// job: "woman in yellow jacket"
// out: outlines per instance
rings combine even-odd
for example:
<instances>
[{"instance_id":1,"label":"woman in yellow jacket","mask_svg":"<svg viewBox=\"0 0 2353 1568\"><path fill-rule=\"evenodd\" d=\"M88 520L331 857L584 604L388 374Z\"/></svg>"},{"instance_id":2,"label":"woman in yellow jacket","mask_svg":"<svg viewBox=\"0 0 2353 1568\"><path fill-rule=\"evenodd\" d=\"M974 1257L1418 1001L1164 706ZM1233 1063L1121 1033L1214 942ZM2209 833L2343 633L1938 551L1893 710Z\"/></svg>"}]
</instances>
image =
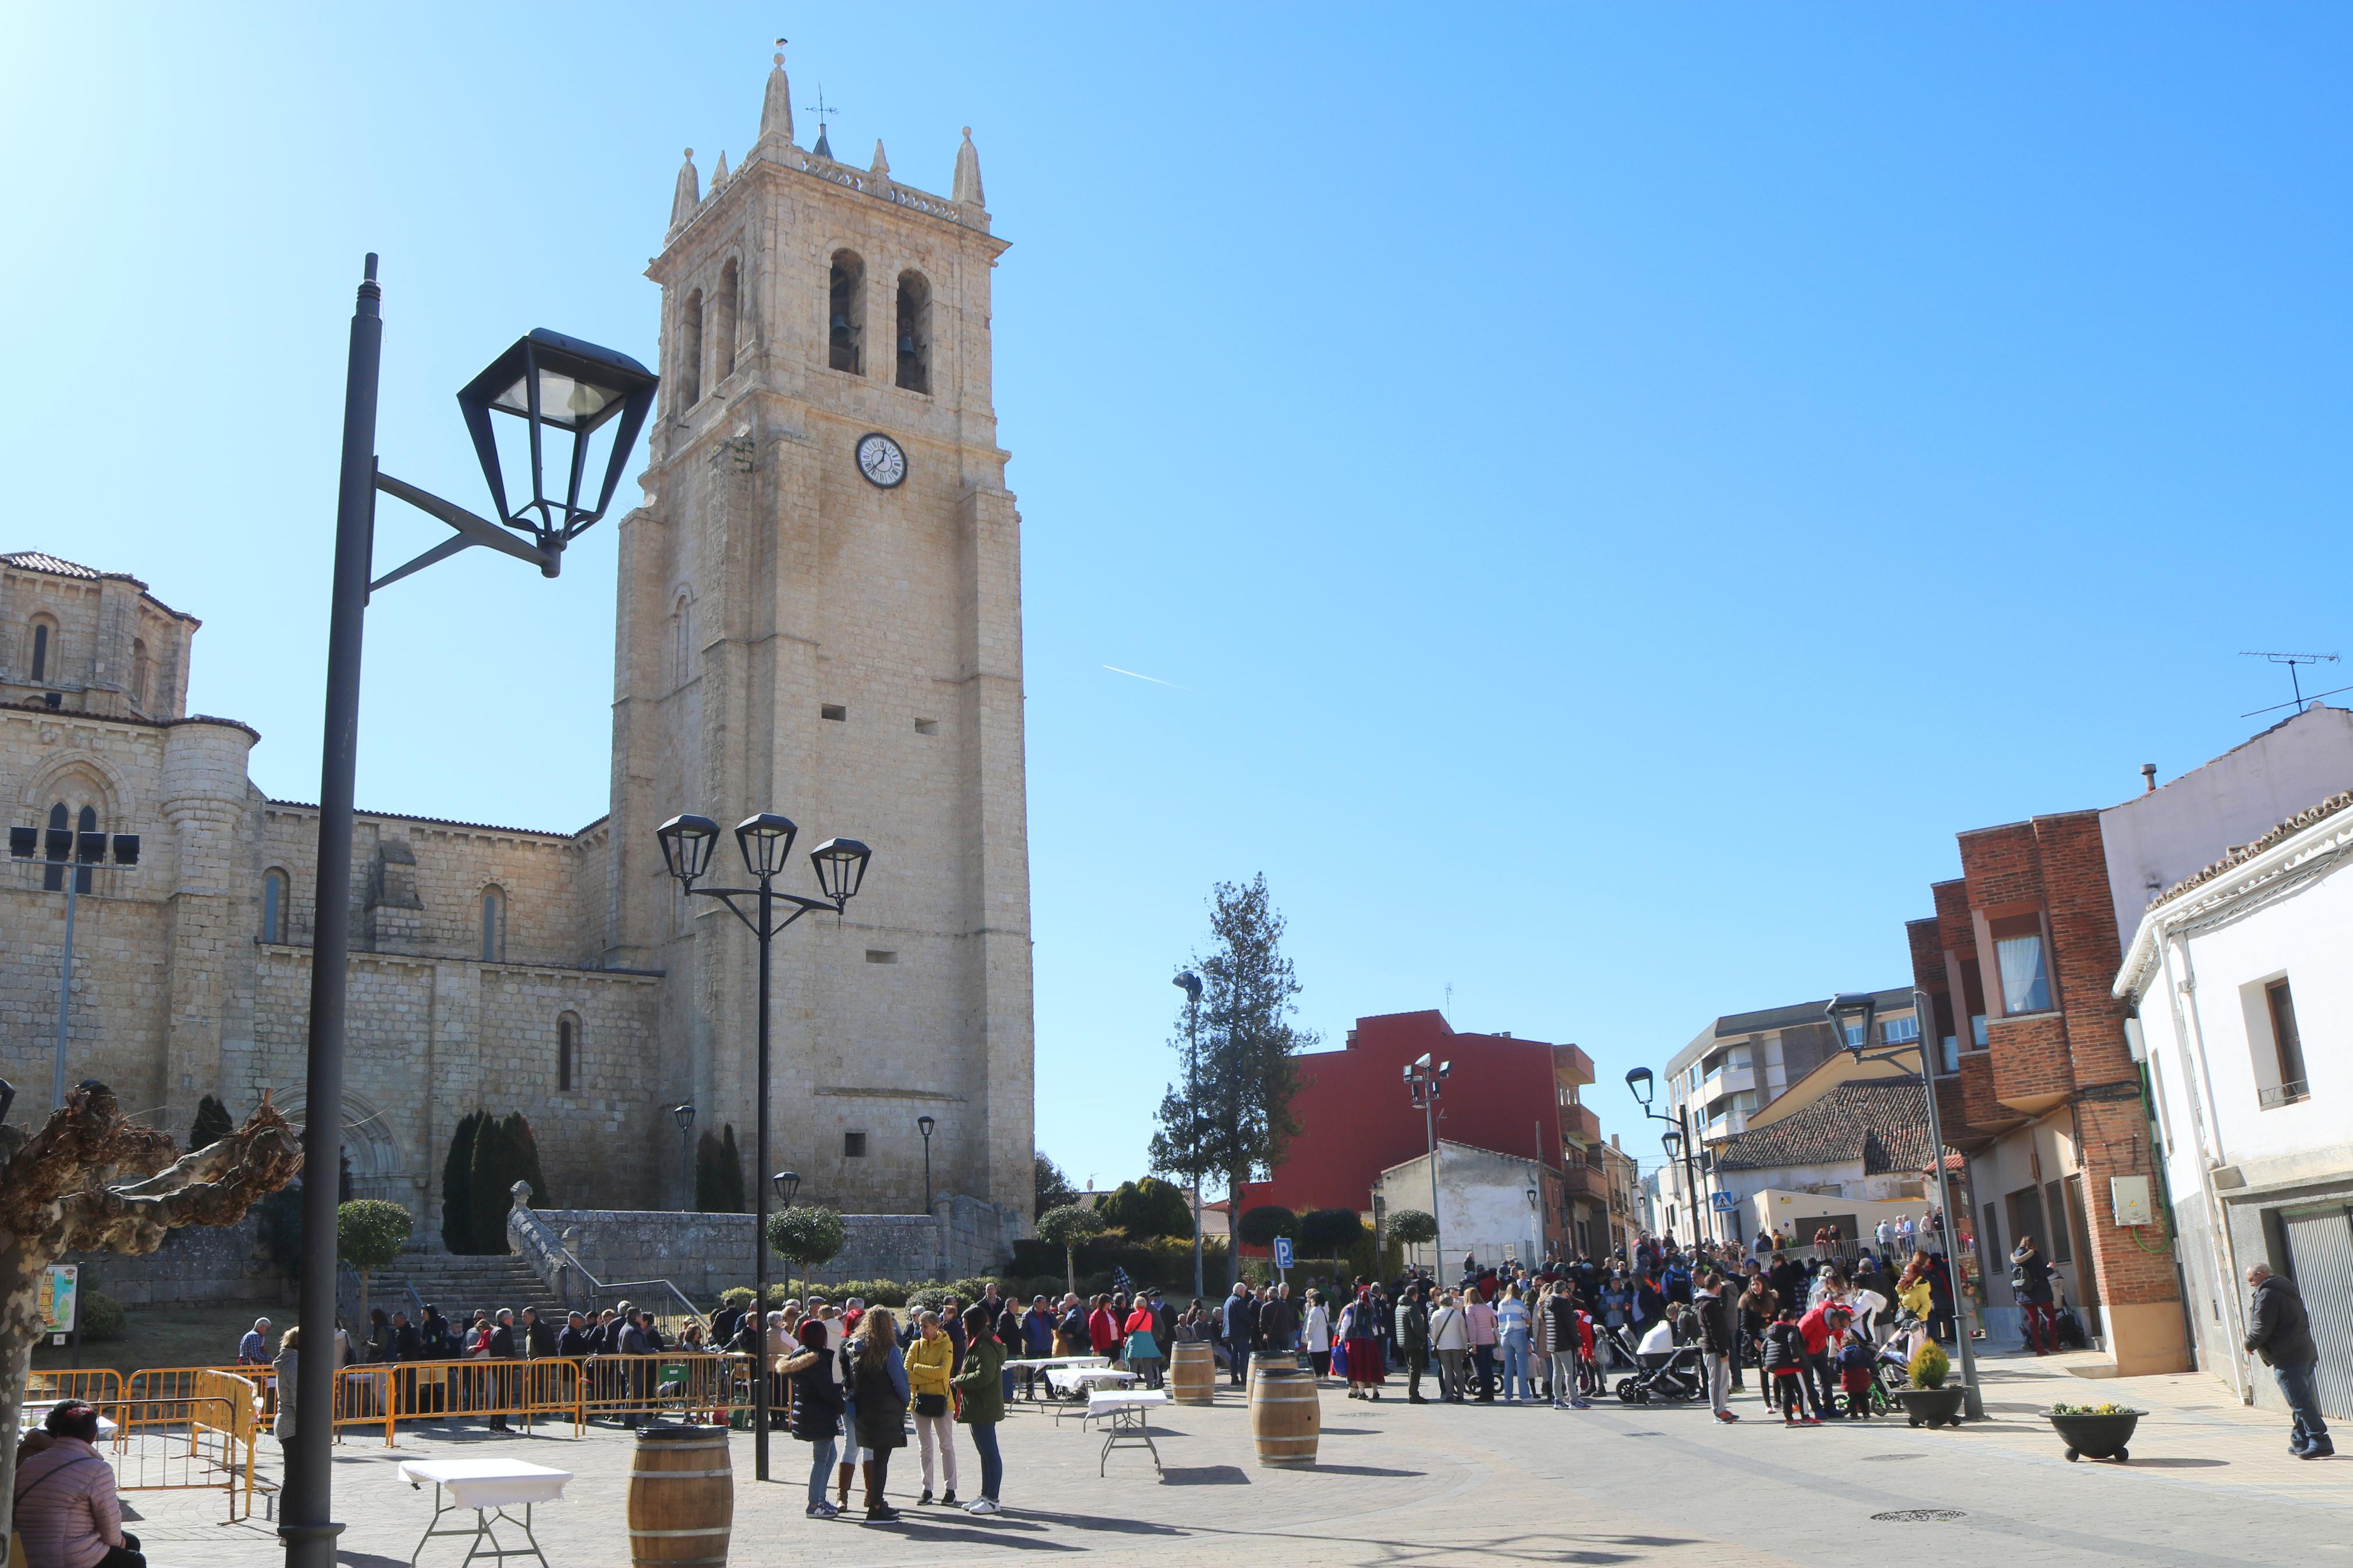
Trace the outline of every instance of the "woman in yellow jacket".
<instances>
[{"instance_id":1,"label":"woman in yellow jacket","mask_svg":"<svg viewBox=\"0 0 2353 1568\"><path fill-rule=\"evenodd\" d=\"M920 1335L905 1348L904 1360L923 1469L923 1493L917 1506L928 1506L934 1501L934 1450L938 1452L946 1488L939 1500L945 1505L955 1506L957 1478L949 1378L954 1368L955 1344L941 1328L936 1311L925 1310L916 1314Z\"/></svg>"}]
</instances>

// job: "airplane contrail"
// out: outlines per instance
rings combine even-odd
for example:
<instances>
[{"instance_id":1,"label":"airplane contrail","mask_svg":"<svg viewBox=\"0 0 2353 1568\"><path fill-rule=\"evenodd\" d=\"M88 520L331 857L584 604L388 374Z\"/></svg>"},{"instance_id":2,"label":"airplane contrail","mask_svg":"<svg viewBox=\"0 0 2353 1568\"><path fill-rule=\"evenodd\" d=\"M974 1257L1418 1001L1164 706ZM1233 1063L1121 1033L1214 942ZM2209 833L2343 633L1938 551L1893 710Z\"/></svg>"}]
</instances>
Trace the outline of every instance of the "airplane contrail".
<instances>
[{"instance_id":1,"label":"airplane contrail","mask_svg":"<svg viewBox=\"0 0 2353 1568\"><path fill-rule=\"evenodd\" d=\"M1100 666L1107 670L1138 679L1183 690L1191 689L1176 683L1106 664Z\"/></svg>"}]
</instances>

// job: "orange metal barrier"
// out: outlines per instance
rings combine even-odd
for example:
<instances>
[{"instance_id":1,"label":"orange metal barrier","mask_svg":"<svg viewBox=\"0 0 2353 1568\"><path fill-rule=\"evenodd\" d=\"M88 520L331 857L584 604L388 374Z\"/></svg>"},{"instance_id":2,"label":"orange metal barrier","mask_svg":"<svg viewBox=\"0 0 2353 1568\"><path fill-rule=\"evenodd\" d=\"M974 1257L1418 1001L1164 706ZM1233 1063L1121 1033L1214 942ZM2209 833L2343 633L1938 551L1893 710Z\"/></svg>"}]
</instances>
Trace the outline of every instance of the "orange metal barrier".
<instances>
[{"instance_id":1,"label":"orange metal barrier","mask_svg":"<svg viewBox=\"0 0 2353 1568\"><path fill-rule=\"evenodd\" d=\"M213 1392L201 1396L178 1396L164 1400L119 1399L109 1409L118 1426L105 1451L120 1489L222 1489L227 1496L230 1521L250 1515L256 1483L254 1438L258 1430L249 1384L240 1391L241 1379L214 1373Z\"/></svg>"},{"instance_id":2,"label":"orange metal barrier","mask_svg":"<svg viewBox=\"0 0 2353 1568\"><path fill-rule=\"evenodd\" d=\"M26 1405L50 1405L68 1399L77 1399L101 1408L121 1400L123 1393L121 1373L111 1368L32 1370L24 1400Z\"/></svg>"}]
</instances>

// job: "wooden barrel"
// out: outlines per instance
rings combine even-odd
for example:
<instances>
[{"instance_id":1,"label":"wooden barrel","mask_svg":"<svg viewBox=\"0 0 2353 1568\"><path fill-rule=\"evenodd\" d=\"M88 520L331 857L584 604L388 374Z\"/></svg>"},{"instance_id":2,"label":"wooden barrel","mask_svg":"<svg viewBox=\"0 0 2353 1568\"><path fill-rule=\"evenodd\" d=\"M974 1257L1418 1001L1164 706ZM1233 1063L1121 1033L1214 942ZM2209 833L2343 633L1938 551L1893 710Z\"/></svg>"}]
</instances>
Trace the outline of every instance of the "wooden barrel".
<instances>
[{"instance_id":1,"label":"wooden barrel","mask_svg":"<svg viewBox=\"0 0 2353 1568\"><path fill-rule=\"evenodd\" d=\"M1215 1365L1211 1344L1206 1341L1181 1341L1175 1343L1167 1382L1172 1402L1182 1405L1207 1405L1214 1404Z\"/></svg>"},{"instance_id":2,"label":"wooden barrel","mask_svg":"<svg viewBox=\"0 0 2353 1568\"><path fill-rule=\"evenodd\" d=\"M1320 1396L1312 1373L1297 1366L1270 1365L1256 1369L1249 1397L1251 1427L1261 1466L1310 1468L1315 1463L1320 1428Z\"/></svg>"},{"instance_id":3,"label":"wooden barrel","mask_svg":"<svg viewBox=\"0 0 2353 1568\"><path fill-rule=\"evenodd\" d=\"M1302 1365L1299 1356L1294 1352L1267 1351L1252 1352L1247 1373L1246 1383L1253 1389L1262 1368L1277 1367L1296 1369Z\"/></svg>"},{"instance_id":4,"label":"wooden barrel","mask_svg":"<svg viewBox=\"0 0 2353 1568\"><path fill-rule=\"evenodd\" d=\"M733 1508L732 1465L727 1427L713 1426L647 1426L639 1431L628 1489L627 1516L634 1568L723 1568L728 1559Z\"/></svg>"}]
</instances>

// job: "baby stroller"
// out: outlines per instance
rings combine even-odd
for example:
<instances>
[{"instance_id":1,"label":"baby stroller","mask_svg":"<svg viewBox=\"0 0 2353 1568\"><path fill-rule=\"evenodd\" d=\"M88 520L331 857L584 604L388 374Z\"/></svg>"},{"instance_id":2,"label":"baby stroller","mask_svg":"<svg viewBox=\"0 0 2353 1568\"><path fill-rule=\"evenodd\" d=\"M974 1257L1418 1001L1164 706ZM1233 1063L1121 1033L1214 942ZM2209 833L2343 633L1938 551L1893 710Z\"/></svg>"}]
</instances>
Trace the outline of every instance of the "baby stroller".
<instances>
[{"instance_id":1,"label":"baby stroller","mask_svg":"<svg viewBox=\"0 0 2353 1568\"><path fill-rule=\"evenodd\" d=\"M1623 1343L1619 1346L1632 1358L1638 1370L1620 1379L1616 1386L1617 1396L1626 1404L1683 1403L1704 1396L1707 1384L1697 1346L1682 1345L1668 1354L1641 1355ZM1610 1333L1622 1338L1620 1330Z\"/></svg>"}]
</instances>

